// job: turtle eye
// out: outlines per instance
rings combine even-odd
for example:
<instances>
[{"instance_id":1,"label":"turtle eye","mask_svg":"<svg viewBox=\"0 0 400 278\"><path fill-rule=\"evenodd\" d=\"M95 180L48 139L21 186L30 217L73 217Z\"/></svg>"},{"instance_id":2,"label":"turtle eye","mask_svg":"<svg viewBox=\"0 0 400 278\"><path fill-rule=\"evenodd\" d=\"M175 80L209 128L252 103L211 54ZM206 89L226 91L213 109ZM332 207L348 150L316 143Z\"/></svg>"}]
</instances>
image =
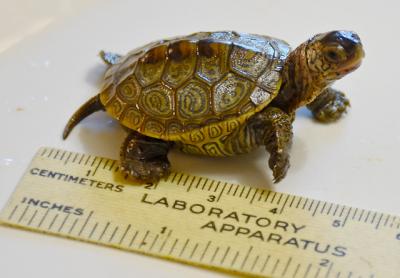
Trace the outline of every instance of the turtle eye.
<instances>
[{"instance_id":1,"label":"turtle eye","mask_svg":"<svg viewBox=\"0 0 400 278\"><path fill-rule=\"evenodd\" d=\"M329 62L337 63L342 61L346 60L347 56L343 47L339 45L339 46L328 47L325 51L324 55Z\"/></svg>"}]
</instances>

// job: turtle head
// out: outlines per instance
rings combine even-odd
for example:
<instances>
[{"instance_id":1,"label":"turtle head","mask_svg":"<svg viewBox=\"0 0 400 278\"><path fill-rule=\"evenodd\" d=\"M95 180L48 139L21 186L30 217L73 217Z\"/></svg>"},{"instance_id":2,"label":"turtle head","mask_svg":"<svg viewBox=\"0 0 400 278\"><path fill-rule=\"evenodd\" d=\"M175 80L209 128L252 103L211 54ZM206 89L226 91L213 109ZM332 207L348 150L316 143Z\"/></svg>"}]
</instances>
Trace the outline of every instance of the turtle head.
<instances>
[{"instance_id":1,"label":"turtle head","mask_svg":"<svg viewBox=\"0 0 400 278\"><path fill-rule=\"evenodd\" d=\"M328 33L318 34L309 40L306 45L306 56L309 70L313 73L314 76L318 76L329 83L340 78L353 71L359 67L364 56L364 50L360 38L355 32L347 31L333 31Z\"/></svg>"}]
</instances>

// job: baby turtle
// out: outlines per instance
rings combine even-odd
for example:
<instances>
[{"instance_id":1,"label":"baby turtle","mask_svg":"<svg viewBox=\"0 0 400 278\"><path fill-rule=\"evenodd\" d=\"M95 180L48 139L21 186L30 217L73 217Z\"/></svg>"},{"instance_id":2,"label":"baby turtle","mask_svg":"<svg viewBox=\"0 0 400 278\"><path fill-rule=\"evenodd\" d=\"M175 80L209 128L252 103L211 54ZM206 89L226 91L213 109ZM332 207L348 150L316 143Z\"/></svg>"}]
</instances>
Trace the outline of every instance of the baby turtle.
<instances>
[{"instance_id":1,"label":"baby turtle","mask_svg":"<svg viewBox=\"0 0 400 278\"><path fill-rule=\"evenodd\" d=\"M65 128L63 135L64 139L81 120L95 111L104 110L130 131L122 146L120 156L121 169L134 178L147 182L155 182L169 173L171 167L166 155L173 146L187 153L211 156L229 156L246 153L262 145L269 151L269 166L272 170L275 183L284 178L289 167L289 150L292 143L292 126L297 108L307 105L317 120L324 122L336 121L349 107L349 101L343 93L331 88L331 84L360 66L364 53L360 38L356 33L348 31L334 31L316 35L292 51L285 41L266 36L225 31L221 32L201 32L186 36L154 42L132 51L124 56L101 51L100 56L109 67L105 74L103 86L99 94L88 101L72 116Z\"/></svg>"}]
</instances>

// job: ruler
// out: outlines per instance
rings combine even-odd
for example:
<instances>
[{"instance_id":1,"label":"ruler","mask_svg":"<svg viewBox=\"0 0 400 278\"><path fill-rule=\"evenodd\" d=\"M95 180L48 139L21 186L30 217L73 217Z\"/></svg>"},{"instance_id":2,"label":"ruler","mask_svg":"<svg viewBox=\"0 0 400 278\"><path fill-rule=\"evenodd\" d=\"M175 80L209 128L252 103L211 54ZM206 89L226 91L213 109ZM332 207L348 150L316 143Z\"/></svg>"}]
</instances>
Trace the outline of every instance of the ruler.
<instances>
[{"instance_id":1,"label":"ruler","mask_svg":"<svg viewBox=\"0 0 400 278\"><path fill-rule=\"evenodd\" d=\"M12 196L0 214L1 224L99 244L210 268L252 276L300 278L355 278L400 277L400 219L396 216L257 188L178 173L173 173L167 178L156 184L137 185L121 174L117 162L111 159L50 148L41 148L35 156Z\"/></svg>"}]
</instances>

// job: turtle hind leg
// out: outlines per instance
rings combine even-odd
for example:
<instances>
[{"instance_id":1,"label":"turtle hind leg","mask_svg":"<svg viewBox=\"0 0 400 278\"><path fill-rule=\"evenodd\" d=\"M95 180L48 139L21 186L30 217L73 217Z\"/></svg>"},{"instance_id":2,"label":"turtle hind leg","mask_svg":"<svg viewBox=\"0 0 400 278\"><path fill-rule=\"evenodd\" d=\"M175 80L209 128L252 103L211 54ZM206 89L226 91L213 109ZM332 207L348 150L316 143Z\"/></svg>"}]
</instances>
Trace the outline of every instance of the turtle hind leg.
<instances>
[{"instance_id":1,"label":"turtle hind leg","mask_svg":"<svg viewBox=\"0 0 400 278\"><path fill-rule=\"evenodd\" d=\"M90 99L79 108L71 117L65 127L62 135L63 139L66 139L74 127L82 120L91 114L95 112L100 110L104 110L104 107L100 100L100 98L98 94Z\"/></svg>"},{"instance_id":2,"label":"turtle hind leg","mask_svg":"<svg viewBox=\"0 0 400 278\"><path fill-rule=\"evenodd\" d=\"M125 140L121 148L120 159L120 167L123 172L136 179L145 182L156 182L163 177L167 176L170 171L170 164L168 160L167 155L172 146L172 143L142 135L136 132L132 131Z\"/></svg>"},{"instance_id":3,"label":"turtle hind leg","mask_svg":"<svg viewBox=\"0 0 400 278\"><path fill-rule=\"evenodd\" d=\"M101 50L99 54L99 55L105 64L106 63L108 65L112 65L117 64L120 60L122 56L122 55L110 52L108 52Z\"/></svg>"}]
</instances>

